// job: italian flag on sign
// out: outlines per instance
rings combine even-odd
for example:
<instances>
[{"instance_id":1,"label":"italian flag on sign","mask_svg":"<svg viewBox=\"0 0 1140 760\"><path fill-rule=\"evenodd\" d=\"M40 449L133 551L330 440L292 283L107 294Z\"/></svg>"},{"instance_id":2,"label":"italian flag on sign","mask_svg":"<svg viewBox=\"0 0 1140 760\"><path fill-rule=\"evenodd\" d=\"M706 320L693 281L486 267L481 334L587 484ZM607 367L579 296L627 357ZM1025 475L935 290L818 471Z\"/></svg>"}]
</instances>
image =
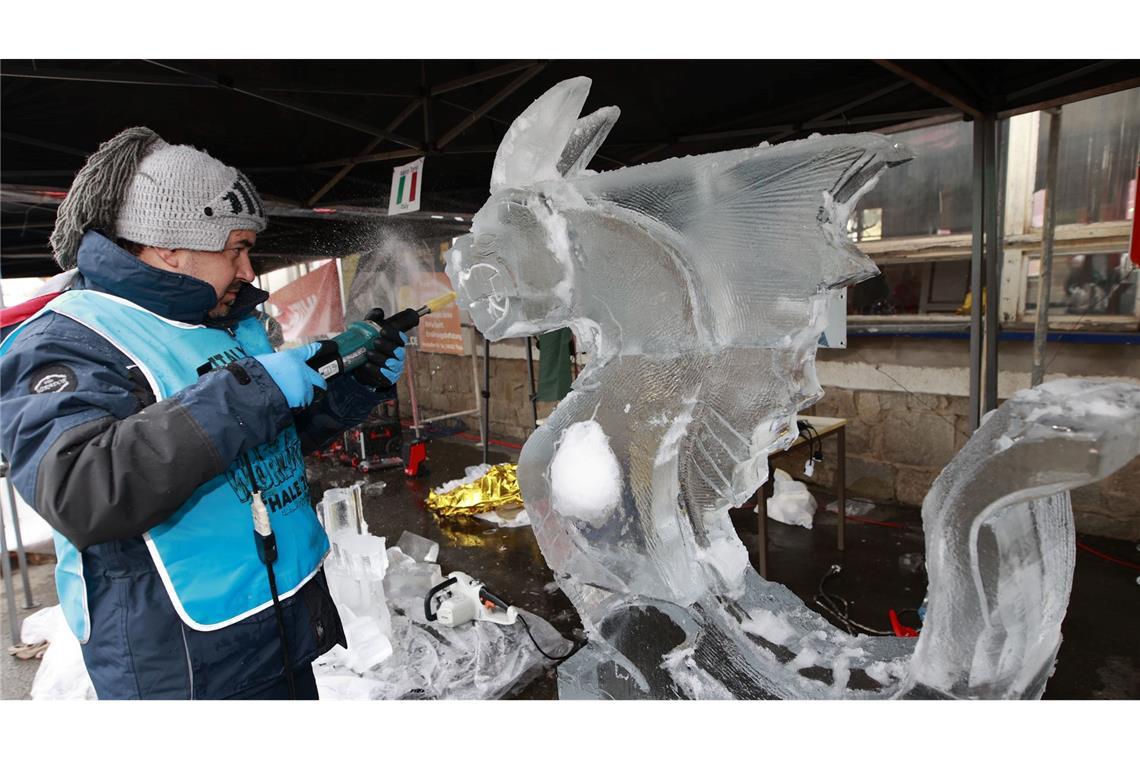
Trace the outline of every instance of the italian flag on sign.
<instances>
[{"instance_id":1,"label":"italian flag on sign","mask_svg":"<svg viewBox=\"0 0 1140 760\"><path fill-rule=\"evenodd\" d=\"M394 168L390 196L389 215L420 210L420 199L422 192L422 179L424 159L420 158L413 162L399 167Z\"/></svg>"}]
</instances>

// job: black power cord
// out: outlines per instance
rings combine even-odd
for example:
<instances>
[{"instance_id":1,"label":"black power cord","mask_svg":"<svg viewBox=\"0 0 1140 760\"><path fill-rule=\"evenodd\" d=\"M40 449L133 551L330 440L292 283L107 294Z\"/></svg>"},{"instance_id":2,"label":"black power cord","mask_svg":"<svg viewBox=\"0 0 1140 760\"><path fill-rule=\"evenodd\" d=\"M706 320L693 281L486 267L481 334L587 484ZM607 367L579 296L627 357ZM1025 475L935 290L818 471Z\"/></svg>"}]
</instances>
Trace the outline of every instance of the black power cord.
<instances>
[{"instance_id":1,"label":"black power cord","mask_svg":"<svg viewBox=\"0 0 1140 760\"><path fill-rule=\"evenodd\" d=\"M241 455L249 479L254 515L255 529L254 534L258 555L265 566L274 609L282 655L285 677L290 700L296 700L296 693L283 615L277 588L273 565L278 555L276 541L268 522L267 512L264 523L259 529L258 511L265 512L265 508L261 500L261 491L257 485L253 469L247 452Z\"/></svg>"},{"instance_id":2,"label":"black power cord","mask_svg":"<svg viewBox=\"0 0 1140 760\"><path fill-rule=\"evenodd\" d=\"M535 638L525 617L520 613L517 618L522 623L527 634L540 654L549 659L556 662L562 662L574 655L581 649L584 644L579 644L573 647L567 654L560 656L553 656L544 651Z\"/></svg>"},{"instance_id":3,"label":"black power cord","mask_svg":"<svg viewBox=\"0 0 1140 760\"><path fill-rule=\"evenodd\" d=\"M799 434L806 440L809 446L809 458L816 462L823 462L822 440L818 433L812 424L804 420L797 420L796 423Z\"/></svg>"},{"instance_id":4,"label":"black power cord","mask_svg":"<svg viewBox=\"0 0 1140 760\"><path fill-rule=\"evenodd\" d=\"M849 602L842 597L827 592L824 587L828 580L835 576L839 575L842 569L840 565L833 564L821 579L818 586L818 594L812 599L816 605L833 616L844 625L848 634L854 634L856 629L867 634L879 636L894 636L893 631L887 631L870 628L853 620L848 612Z\"/></svg>"}]
</instances>

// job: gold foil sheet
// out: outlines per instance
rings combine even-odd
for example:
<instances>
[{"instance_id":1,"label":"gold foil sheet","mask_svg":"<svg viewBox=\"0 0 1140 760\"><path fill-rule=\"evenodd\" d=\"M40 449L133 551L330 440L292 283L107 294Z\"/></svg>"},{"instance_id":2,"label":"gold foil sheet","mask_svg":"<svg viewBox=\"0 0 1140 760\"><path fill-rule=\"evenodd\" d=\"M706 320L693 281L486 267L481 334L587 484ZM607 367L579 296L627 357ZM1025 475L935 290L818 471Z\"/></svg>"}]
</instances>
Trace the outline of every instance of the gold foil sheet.
<instances>
[{"instance_id":1,"label":"gold foil sheet","mask_svg":"<svg viewBox=\"0 0 1140 760\"><path fill-rule=\"evenodd\" d=\"M427 497L426 504L429 510L445 516L472 515L493 510L508 505L518 506L522 504L522 496L517 482L516 465L511 463L505 463L492 466L485 475L472 482L455 488L445 493L440 493L433 489Z\"/></svg>"}]
</instances>

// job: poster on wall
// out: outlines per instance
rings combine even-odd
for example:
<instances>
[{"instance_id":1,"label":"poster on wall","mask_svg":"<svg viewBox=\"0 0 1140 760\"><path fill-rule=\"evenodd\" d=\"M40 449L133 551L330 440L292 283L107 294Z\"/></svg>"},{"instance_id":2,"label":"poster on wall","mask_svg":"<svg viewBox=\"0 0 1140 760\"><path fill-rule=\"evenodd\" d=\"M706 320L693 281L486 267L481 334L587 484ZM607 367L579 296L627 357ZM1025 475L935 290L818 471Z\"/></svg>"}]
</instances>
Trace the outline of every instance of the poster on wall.
<instances>
[{"instance_id":1,"label":"poster on wall","mask_svg":"<svg viewBox=\"0 0 1140 760\"><path fill-rule=\"evenodd\" d=\"M446 354L461 355L465 354L462 333L459 307L455 302L422 318L417 329L420 350ZM416 304L422 304L451 290L451 285L445 274L426 272L419 275L414 285Z\"/></svg>"},{"instance_id":2,"label":"poster on wall","mask_svg":"<svg viewBox=\"0 0 1140 760\"><path fill-rule=\"evenodd\" d=\"M279 289L270 296L269 301L277 310L276 319L281 324L284 340L290 342L342 332L345 328L343 308L340 291L340 277L334 260Z\"/></svg>"}]
</instances>

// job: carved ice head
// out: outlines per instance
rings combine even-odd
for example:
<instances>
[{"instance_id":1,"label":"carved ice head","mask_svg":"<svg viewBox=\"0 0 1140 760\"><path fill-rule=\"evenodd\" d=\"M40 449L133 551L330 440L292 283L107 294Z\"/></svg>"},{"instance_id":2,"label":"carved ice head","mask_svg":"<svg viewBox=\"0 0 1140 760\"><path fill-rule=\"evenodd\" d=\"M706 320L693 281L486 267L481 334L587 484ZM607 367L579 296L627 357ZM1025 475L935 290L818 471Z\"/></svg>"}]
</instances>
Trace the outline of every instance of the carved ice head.
<instances>
[{"instance_id":1,"label":"carved ice head","mask_svg":"<svg viewBox=\"0 0 1140 760\"><path fill-rule=\"evenodd\" d=\"M654 341L660 325L643 318L647 311L683 326L672 331L678 351L721 346L779 348L790 334L810 344L823 328L822 305L826 291L867 278L878 270L846 238L844 228L849 210L886 167L909 159L907 151L879 135L815 137L798 142L680 158L597 173L586 169L621 112L611 105L579 119L591 81L576 77L552 87L515 120L499 148L492 173L491 196L449 254L447 270L462 307L468 310L480 332L492 340L540 333L568 325L605 334L613 353L661 353L665 340Z\"/></svg>"}]
</instances>

